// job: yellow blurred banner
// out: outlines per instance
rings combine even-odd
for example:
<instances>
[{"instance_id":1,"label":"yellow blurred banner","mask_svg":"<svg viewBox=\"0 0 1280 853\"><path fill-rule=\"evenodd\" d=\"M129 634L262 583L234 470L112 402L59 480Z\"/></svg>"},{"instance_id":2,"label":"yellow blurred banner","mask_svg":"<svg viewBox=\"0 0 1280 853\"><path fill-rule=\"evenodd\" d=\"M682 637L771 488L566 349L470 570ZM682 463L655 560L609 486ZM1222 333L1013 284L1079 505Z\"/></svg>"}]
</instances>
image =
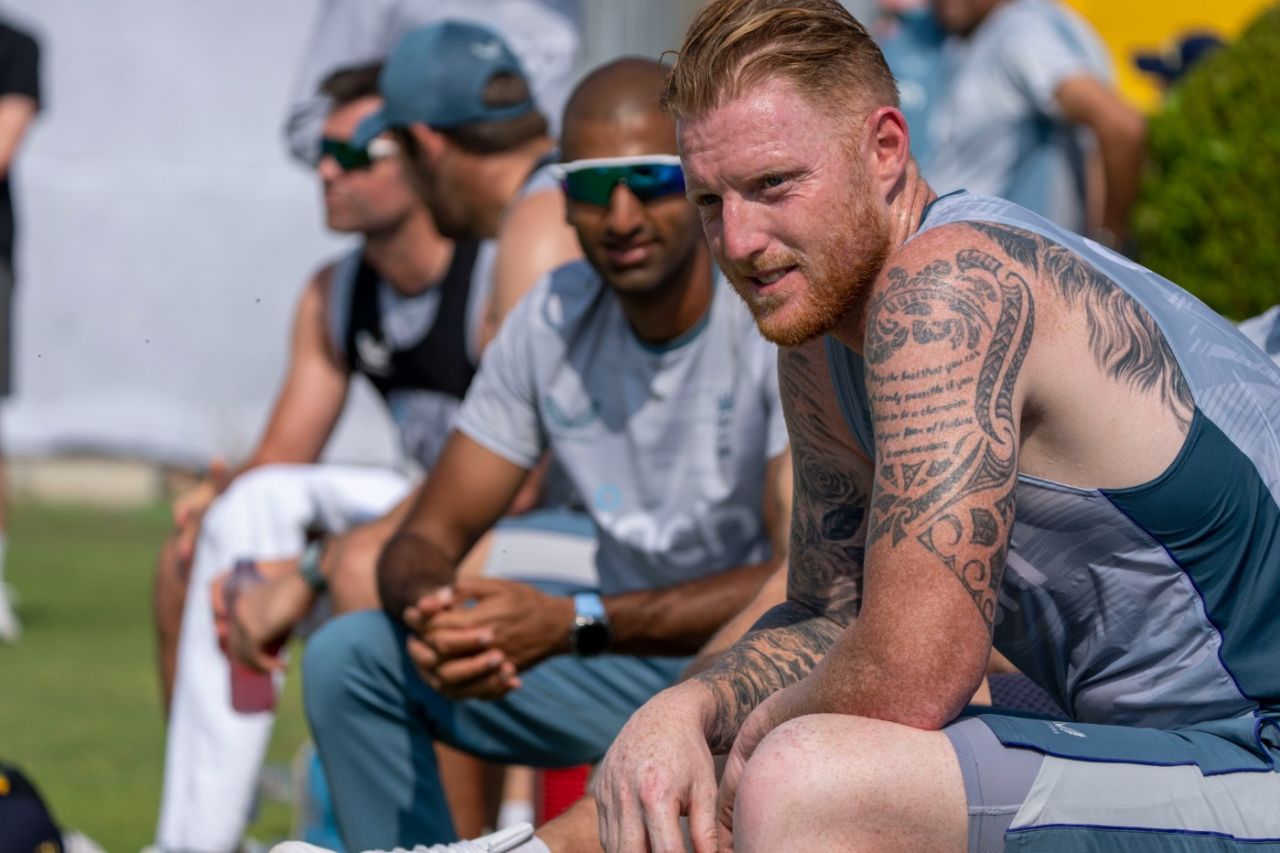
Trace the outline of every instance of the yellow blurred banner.
<instances>
[{"instance_id":1,"label":"yellow blurred banner","mask_svg":"<svg viewBox=\"0 0 1280 853\"><path fill-rule=\"evenodd\" d=\"M1065 0L1093 24L1109 47L1115 65L1119 87L1128 98L1144 110L1150 110L1158 103L1160 96L1159 81L1154 75L1138 70L1134 60L1138 55L1167 53L1176 59L1180 43L1186 36L1208 32L1224 40L1231 40L1269 4L1269 0Z\"/></svg>"}]
</instances>

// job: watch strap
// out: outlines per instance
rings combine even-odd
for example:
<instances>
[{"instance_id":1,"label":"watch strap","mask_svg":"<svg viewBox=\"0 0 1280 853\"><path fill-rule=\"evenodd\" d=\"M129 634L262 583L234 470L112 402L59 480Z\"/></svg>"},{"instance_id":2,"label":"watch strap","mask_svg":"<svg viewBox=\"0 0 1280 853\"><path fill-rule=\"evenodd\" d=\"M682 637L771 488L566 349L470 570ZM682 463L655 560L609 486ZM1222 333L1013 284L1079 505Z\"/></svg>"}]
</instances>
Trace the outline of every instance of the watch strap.
<instances>
[{"instance_id":1,"label":"watch strap","mask_svg":"<svg viewBox=\"0 0 1280 853\"><path fill-rule=\"evenodd\" d=\"M327 580L320 571L320 564L324 554L326 545L326 539L321 537L308 544L299 560L298 567L299 573L310 588L317 593L324 592L327 588Z\"/></svg>"}]
</instances>

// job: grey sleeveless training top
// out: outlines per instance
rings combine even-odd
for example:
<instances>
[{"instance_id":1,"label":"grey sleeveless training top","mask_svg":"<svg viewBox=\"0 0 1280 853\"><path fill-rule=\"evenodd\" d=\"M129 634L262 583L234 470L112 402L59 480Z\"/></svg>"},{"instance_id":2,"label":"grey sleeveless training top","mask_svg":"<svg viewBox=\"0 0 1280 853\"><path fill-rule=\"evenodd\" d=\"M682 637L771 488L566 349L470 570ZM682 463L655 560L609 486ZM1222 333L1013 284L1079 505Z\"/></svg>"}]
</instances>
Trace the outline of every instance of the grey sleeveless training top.
<instances>
[{"instance_id":1,"label":"grey sleeveless training top","mask_svg":"<svg viewBox=\"0 0 1280 853\"><path fill-rule=\"evenodd\" d=\"M1164 473L1148 483L1125 489L1082 489L1020 474L1016 491L1016 516L996 621L995 645L1078 720L1168 728L1239 717L1280 719L1280 368L1233 326L1173 283L1113 252L1002 199L958 193L940 198L927 213L920 230L966 221L995 223L1032 232L1075 253L1137 302L1159 326L1180 367L1196 407L1182 450ZM874 459L874 443L860 357L829 337L828 360L845 419L864 450Z\"/></svg>"}]
</instances>

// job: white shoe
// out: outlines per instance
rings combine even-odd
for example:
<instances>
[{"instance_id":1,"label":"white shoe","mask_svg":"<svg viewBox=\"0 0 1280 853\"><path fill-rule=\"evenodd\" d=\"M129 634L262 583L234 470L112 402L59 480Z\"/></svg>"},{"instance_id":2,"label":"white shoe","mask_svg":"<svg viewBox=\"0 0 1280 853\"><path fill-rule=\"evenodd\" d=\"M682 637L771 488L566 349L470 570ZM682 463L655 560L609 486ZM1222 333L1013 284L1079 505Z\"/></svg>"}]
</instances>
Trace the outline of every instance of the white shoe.
<instances>
[{"instance_id":1,"label":"white shoe","mask_svg":"<svg viewBox=\"0 0 1280 853\"><path fill-rule=\"evenodd\" d=\"M429 846L420 845L408 850L404 848L396 848L392 851L365 851L365 853L507 853L529 840L534 834L533 827L525 822L476 839ZM279 844L272 848L271 853L333 853L327 849L297 841L292 841Z\"/></svg>"},{"instance_id":2,"label":"white shoe","mask_svg":"<svg viewBox=\"0 0 1280 853\"><path fill-rule=\"evenodd\" d=\"M67 831L62 834L62 841L64 853L105 853L104 849L94 841L82 833L74 831Z\"/></svg>"},{"instance_id":3,"label":"white shoe","mask_svg":"<svg viewBox=\"0 0 1280 853\"><path fill-rule=\"evenodd\" d=\"M10 643L15 642L21 637L21 629L19 621L12 608L4 587L0 585L0 643Z\"/></svg>"}]
</instances>

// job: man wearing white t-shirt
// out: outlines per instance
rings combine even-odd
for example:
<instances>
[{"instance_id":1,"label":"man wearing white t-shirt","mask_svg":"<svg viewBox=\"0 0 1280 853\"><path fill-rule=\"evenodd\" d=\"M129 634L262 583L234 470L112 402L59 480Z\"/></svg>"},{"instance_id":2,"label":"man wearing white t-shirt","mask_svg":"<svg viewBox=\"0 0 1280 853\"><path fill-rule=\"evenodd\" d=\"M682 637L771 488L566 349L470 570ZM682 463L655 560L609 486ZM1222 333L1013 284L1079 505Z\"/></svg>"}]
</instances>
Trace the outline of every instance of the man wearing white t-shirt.
<instances>
[{"instance_id":1,"label":"man wearing white t-shirt","mask_svg":"<svg viewBox=\"0 0 1280 853\"><path fill-rule=\"evenodd\" d=\"M449 841L455 836L435 765L435 740L494 761L567 767L599 759L632 710L676 678L687 658L749 601L782 559L789 499L787 443L776 383L776 355L713 267L693 209L684 198L673 123L657 107L663 69L650 61L631 58L599 69L572 96L565 116L563 181L569 214L588 260L560 267L515 308L492 345L460 412L456 430L378 566L382 612L356 613L337 619L312 637L303 666L306 707L346 845L352 850ZM551 451L586 504L598 537L599 590L557 595L535 585L491 579L457 580L454 573L461 555L493 524L545 450Z\"/></svg>"},{"instance_id":2,"label":"man wearing white t-shirt","mask_svg":"<svg viewBox=\"0 0 1280 853\"><path fill-rule=\"evenodd\" d=\"M1062 226L1114 244L1125 237L1129 210L1135 195L1145 135L1145 120L1116 91L1106 48L1087 22L1058 0L931 0L934 17L949 36L941 52L940 90L933 94L926 122L911 126L912 135L926 137L927 155L919 163L923 175L940 194L962 189L1015 201Z\"/></svg>"}]
</instances>

